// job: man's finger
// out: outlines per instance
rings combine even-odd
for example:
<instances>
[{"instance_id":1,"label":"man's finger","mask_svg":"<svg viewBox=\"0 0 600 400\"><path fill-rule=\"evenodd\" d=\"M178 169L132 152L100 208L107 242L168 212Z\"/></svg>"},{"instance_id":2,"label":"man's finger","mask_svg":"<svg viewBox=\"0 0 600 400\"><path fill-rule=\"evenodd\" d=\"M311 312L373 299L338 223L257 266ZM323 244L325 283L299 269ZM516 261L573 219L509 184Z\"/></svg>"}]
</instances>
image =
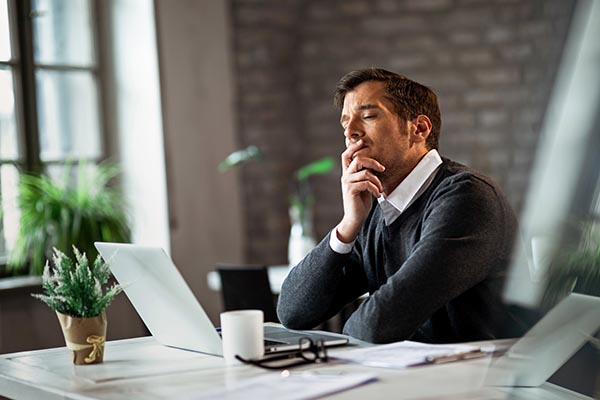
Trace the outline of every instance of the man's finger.
<instances>
[{"instance_id":1,"label":"man's finger","mask_svg":"<svg viewBox=\"0 0 600 400\"><path fill-rule=\"evenodd\" d=\"M351 185L350 190L351 194L358 194L366 191L370 192L373 196L378 197L381 195L381 191L379 189L376 185L369 181L363 181Z\"/></svg>"},{"instance_id":2,"label":"man's finger","mask_svg":"<svg viewBox=\"0 0 600 400\"><path fill-rule=\"evenodd\" d=\"M341 163L343 168L343 170L347 169L350 164L352 161L355 152L359 150L364 144L363 140L361 139L355 142L352 142L348 145L346 150L342 153L341 157L342 161Z\"/></svg>"},{"instance_id":3,"label":"man's finger","mask_svg":"<svg viewBox=\"0 0 600 400\"><path fill-rule=\"evenodd\" d=\"M364 169L370 169L374 171L381 172L385 171L385 166L384 166L376 160L372 158L366 157L356 156L350 163L346 169L347 173L354 173L360 171Z\"/></svg>"},{"instance_id":4,"label":"man's finger","mask_svg":"<svg viewBox=\"0 0 600 400\"><path fill-rule=\"evenodd\" d=\"M364 181L368 181L374 184L378 189L381 193L383 191L383 187L380 179L369 170L365 169L358 172L351 174L345 174L343 180L347 184L351 184Z\"/></svg>"}]
</instances>

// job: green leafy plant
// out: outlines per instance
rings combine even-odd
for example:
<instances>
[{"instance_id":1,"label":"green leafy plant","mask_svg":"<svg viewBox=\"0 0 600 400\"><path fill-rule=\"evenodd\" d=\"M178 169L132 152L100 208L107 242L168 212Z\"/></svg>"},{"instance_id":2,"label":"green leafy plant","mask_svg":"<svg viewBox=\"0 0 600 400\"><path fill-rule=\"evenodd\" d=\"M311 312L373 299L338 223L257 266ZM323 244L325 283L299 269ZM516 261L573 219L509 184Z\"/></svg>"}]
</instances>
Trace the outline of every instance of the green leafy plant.
<instances>
[{"instance_id":1,"label":"green leafy plant","mask_svg":"<svg viewBox=\"0 0 600 400\"><path fill-rule=\"evenodd\" d=\"M295 188L290 197L291 213L304 225L310 224L309 210L313 207L315 199L310 183L309 178L316 175L321 175L329 173L335 165L334 157L324 157L308 164L298 169L294 174L295 180L294 184ZM308 225L303 228L310 232Z\"/></svg>"},{"instance_id":2,"label":"green leafy plant","mask_svg":"<svg viewBox=\"0 0 600 400\"><path fill-rule=\"evenodd\" d=\"M333 157L327 156L312 162L301 167L294 172L291 184L290 205L292 218L300 221L304 225L309 225L310 214L309 210L314 206L314 195L311 187L309 178L316 175L321 175L329 173L335 167L335 162ZM233 152L226 157L219 165L219 169L222 173L236 166L242 165L250 161L263 159L264 157L261 151L255 146L248 146L247 148ZM309 231L309 227L304 227Z\"/></svg>"},{"instance_id":3,"label":"green leafy plant","mask_svg":"<svg viewBox=\"0 0 600 400\"><path fill-rule=\"evenodd\" d=\"M223 172L228 170L235 166L245 163L252 160L258 160L262 159L263 155L261 151L255 146L248 146L247 148L230 153L219 165L219 170Z\"/></svg>"},{"instance_id":4,"label":"green leafy plant","mask_svg":"<svg viewBox=\"0 0 600 400\"><path fill-rule=\"evenodd\" d=\"M39 176L27 174L20 174L18 205L21 212L19 230L15 246L9 257L8 268L14 271L22 271L28 264L30 274L41 275L45 259L51 257L54 247L71 256L71 244L93 258L98 254L93 245L94 241L128 242L130 238L130 230L127 223L123 198L118 189L110 186L109 182L119 174L119 168L112 164L106 163L98 164L97 169L90 171L84 163L79 163L76 183L70 184L71 169L68 165L60 183L55 183L49 176L43 175Z\"/></svg>"},{"instance_id":5,"label":"green leafy plant","mask_svg":"<svg viewBox=\"0 0 600 400\"><path fill-rule=\"evenodd\" d=\"M120 286L116 284L106 290L102 290L110 275L109 264L104 262L100 256L96 257L94 263L90 266L87 256L73 246L73 252L75 256L75 262L64 253L54 247L52 259L54 266L52 268L47 260L42 277L42 287L45 294L32 294L32 296L44 302L53 310L72 317L87 318L95 317L101 314L122 290Z\"/></svg>"},{"instance_id":6,"label":"green leafy plant","mask_svg":"<svg viewBox=\"0 0 600 400\"><path fill-rule=\"evenodd\" d=\"M548 282L542 301L543 305L547 308L551 307L573 290L582 293L596 296L600 295L600 225L596 222L583 222L580 228L582 233L578 242L573 244L564 245L562 249L556 256L550 266Z\"/></svg>"}]
</instances>

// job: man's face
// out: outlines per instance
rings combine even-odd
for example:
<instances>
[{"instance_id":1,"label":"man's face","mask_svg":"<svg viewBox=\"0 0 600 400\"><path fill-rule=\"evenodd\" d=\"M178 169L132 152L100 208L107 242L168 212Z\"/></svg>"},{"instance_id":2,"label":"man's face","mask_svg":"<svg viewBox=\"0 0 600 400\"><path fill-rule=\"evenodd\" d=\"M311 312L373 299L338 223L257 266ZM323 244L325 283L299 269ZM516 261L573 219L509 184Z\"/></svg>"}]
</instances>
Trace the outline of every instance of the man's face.
<instances>
[{"instance_id":1,"label":"man's face","mask_svg":"<svg viewBox=\"0 0 600 400\"><path fill-rule=\"evenodd\" d=\"M382 164L386 169L384 173L380 174L384 187L390 184L397 185L410 171L419 160L415 159L417 150L410 139L410 130L415 128L411 122L404 121L395 113L393 104L386 96L385 83L378 81L368 81L362 83L346 94L340 121L344 131L346 146L361 139L364 144L354 153L353 158L357 156L372 158Z\"/></svg>"}]
</instances>

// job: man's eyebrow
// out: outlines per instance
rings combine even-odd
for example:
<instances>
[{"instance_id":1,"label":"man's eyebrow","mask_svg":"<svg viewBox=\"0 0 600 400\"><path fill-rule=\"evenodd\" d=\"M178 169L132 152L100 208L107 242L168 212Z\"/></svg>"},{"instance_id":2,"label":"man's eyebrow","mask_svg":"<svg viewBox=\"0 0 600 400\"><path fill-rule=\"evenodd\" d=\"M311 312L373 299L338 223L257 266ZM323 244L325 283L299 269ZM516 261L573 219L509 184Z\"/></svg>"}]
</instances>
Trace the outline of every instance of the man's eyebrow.
<instances>
[{"instance_id":1,"label":"man's eyebrow","mask_svg":"<svg viewBox=\"0 0 600 400\"><path fill-rule=\"evenodd\" d=\"M360 105L358 108L358 110L364 110L376 108L380 108L377 105L373 104L363 104L365 105Z\"/></svg>"},{"instance_id":2,"label":"man's eyebrow","mask_svg":"<svg viewBox=\"0 0 600 400\"><path fill-rule=\"evenodd\" d=\"M380 107L378 105L372 104L367 103L367 104L360 105L357 109L357 110L362 111L372 109L376 109ZM342 115L341 119L340 120L340 124L344 124L343 123L348 117L347 113L346 115Z\"/></svg>"}]
</instances>

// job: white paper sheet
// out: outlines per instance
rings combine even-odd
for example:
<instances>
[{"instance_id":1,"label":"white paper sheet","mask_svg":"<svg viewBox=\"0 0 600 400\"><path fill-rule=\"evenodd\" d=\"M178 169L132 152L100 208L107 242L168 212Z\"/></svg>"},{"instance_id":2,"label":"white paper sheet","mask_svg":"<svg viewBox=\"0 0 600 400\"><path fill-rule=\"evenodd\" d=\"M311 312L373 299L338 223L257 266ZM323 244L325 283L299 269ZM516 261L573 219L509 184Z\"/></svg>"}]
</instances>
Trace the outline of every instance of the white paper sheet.
<instances>
[{"instance_id":1,"label":"white paper sheet","mask_svg":"<svg viewBox=\"0 0 600 400\"><path fill-rule=\"evenodd\" d=\"M231 387L218 389L203 393L193 399L198 400L219 399L232 400L263 399L296 400L314 399L325 395L347 390L376 380L376 375L369 373L338 373L316 372L300 372L287 375L275 373L247 379Z\"/></svg>"},{"instance_id":2,"label":"white paper sheet","mask_svg":"<svg viewBox=\"0 0 600 400\"><path fill-rule=\"evenodd\" d=\"M408 341L404 341L390 344L356 349L337 351L330 358L374 367L395 368L404 368L417 365L447 362L457 360L463 357L467 358L484 355L480 352L480 348L475 346L459 344L438 345L426 344Z\"/></svg>"}]
</instances>

